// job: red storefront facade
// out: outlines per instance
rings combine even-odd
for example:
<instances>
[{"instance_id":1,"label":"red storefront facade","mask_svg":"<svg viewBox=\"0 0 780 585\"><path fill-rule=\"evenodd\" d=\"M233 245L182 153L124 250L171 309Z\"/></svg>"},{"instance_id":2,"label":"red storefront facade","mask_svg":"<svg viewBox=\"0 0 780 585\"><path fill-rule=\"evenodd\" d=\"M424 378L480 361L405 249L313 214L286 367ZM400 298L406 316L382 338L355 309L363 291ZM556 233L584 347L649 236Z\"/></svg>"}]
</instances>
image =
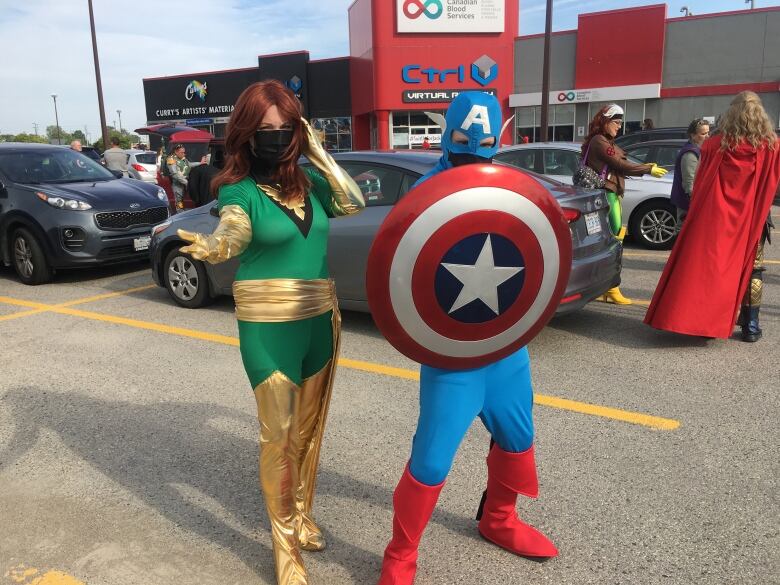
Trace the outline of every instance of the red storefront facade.
<instances>
[{"instance_id":1,"label":"red storefront facade","mask_svg":"<svg viewBox=\"0 0 780 585\"><path fill-rule=\"evenodd\" d=\"M436 2L423 2L415 0L356 0L349 9L351 99L353 119L353 144L355 148L411 148L426 136L436 145L438 128L423 112L427 111L444 112L448 102L459 90L490 90L497 96L509 116L509 99L514 83L514 44L518 29L517 2L512 0L440 0ZM478 29L486 32L463 32Z\"/></svg>"}]
</instances>

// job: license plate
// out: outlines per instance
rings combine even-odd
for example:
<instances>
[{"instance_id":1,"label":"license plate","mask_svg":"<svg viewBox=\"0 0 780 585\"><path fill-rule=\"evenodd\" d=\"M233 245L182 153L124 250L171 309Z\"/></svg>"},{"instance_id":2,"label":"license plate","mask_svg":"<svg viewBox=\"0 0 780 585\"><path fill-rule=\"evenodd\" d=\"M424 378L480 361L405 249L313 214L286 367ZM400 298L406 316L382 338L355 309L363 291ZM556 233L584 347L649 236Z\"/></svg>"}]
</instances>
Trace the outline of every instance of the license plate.
<instances>
[{"instance_id":1,"label":"license plate","mask_svg":"<svg viewBox=\"0 0 780 585\"><path fill-rule=\"evenodd\" d=\"M585 214L586 226L587 231L588 235L593 235L601 232L602 228L598 212L593 212L591 213Z\"/></svg>"},{"instance_id":2,"label":"license plate","mask_svg":"<svg viewBox=\"0 0 780 585\"><path fill-rule=\"evenodd\" d=\"M134 250L139 251L148 250L150 246L151 236L142 236L133 240Z\"/></svg>"}]
</instances>

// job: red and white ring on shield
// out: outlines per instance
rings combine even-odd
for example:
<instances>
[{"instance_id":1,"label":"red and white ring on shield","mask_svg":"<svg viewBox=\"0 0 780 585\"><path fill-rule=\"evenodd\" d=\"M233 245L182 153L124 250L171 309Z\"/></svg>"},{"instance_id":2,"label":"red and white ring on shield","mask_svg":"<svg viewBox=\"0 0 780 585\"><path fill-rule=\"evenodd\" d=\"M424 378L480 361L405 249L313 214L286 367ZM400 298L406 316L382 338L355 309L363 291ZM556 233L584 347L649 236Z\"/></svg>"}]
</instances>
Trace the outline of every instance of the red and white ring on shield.
<instances>
[{"instance_id":1,"label":"red and white ring on shield","mask_svg":"<svg viewBox=\"0 0 780 585\"><path fill-rule=\"evenodd\" d=\"M521 171L500 165L479 164L457 167L433 176L408 193L388 215L377 234L369 254L367 270L367 292L370 309L377 326L394 347L413 360L431 366L452 369L474 368L495 362L526 345L551 319L565 290L571 268L572 250L571 232L555 199L535 178Z\"/></svg>"}]
</instances>

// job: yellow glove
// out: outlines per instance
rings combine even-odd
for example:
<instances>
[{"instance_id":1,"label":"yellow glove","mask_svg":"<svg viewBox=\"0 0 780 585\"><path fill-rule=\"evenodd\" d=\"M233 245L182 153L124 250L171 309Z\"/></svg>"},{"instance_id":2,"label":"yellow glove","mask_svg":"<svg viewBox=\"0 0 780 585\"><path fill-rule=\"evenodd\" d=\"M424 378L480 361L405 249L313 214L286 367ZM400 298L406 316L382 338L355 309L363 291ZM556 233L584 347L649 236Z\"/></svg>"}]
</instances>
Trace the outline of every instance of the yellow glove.
<instances>
[{"instance_id":1,"label":"yellow glove","mask_svg":"<svg viewBox=\"0 0 780 585\"><path fill-rule=\"evenodd\" d=\"M206 235L179 229L177 232L180 238L191 244L181 248L180 252L190 255L197 260L206 261L213 264L223 262L242 253L248 246L252 238L251 221L242 208L236 205L225 205L220 212L220 223L212 235Z\"/></svg>"},{"instance_id":2,"label":"yellow glove","mask_svg":"<svg viewBox=\"0 0 780 585\"><path fill-rule=\"evenodd\" d=\"M652 163L652 167L650 171L651 176L658 178L665 176L669 172L661 167L659 167L656 163Z\"/></svg>"}]
</instances>

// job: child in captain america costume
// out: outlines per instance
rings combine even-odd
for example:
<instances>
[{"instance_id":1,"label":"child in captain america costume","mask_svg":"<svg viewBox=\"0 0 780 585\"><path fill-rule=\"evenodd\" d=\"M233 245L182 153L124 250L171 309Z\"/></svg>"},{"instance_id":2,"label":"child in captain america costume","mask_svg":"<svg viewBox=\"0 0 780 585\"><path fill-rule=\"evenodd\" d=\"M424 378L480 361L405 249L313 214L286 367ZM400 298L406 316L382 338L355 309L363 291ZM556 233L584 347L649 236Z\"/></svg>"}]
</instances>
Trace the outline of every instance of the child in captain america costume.
<instances>
[{"instance_id":1,"label":"child in captain america costume","mask_svg":"<svg viewBox=\"0 0 780 585\"><path fill-rule=\"evenodd\" d=\"M537 530L519 520L515 507L518 494L534 498L539 494L534 455L532 407L533 397L528 350L524 347L509 356L486 366L464 370L448 370L421 364L420 381L420 409L417 429L412 442L411 457L393 495L394 518L392 538L385 551L379 585L412 585L416 574L419 543L442 489L459 445L475 418L479 417L491 435L491 445L487 459L488 473L487 489L477 515L479 532L487 540L518 555L539 558L554 557L559 553L553 543ZM435 167L414 185L452 167L475 163L490 163L498 149L502 126L501 108L495 96L479 91L467 91L459 94L452 102L444 118L441 143L442 155Z\"/></svg>"}]
</instances>

